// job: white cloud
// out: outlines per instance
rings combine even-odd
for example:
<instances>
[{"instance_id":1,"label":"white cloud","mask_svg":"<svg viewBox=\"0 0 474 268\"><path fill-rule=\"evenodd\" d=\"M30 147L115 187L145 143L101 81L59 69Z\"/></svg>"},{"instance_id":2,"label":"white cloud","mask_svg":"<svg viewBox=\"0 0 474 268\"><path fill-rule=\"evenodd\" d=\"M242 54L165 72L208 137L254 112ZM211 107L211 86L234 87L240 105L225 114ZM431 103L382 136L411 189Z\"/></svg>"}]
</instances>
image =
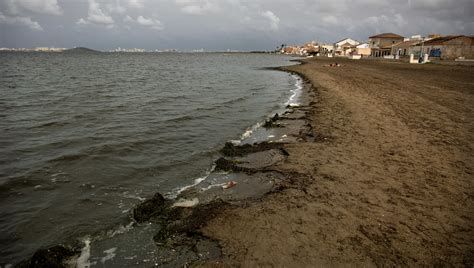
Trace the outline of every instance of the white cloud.
<instances>
[{"instance_id":1,"label":"white cloud","mask_svg":"<svg viewBox=\"0 0 474 268\"><path fill-rule=\"evenodd\" d=\"M142 26L149 27L156 30L163 30L164 28L163 24L157 19L155 18L147 18L143 16L138 16L137 19L134 19L128 15L124 18L124 22L130 22L135 23Z\"/></svg>"},{"instance_id":2,"label":"white cloud","mask_svg":"<svg viewBox=\"0 0 474 268\"><path fill-rule=\"evenodd\" d=\"M202 15L207 13L220 11L217 2L212 1L208 0L175 0L175 3L181 7L181 11L188 14L198 15Z\"/></svg>"},{"instance_id":3,"label":"white cloud","mask_svg":"<svg viewBox=\"0 0 474 268\"><path fill-rule=\"evenodd\" d=\"M63 12L57 1L58 0L5 0L8 11L13 14L20 15L24 13L25 11L30 12L44 14L57 15L61 15Z\"/></svg>"},{"instance_id":4,"label":"white cloud","mask_svg":"<svg viewBox=\"0 0 474 268\"><path fill-rule=\"evenodd\" d=\"M135 22L135 20L131 17L128 15L124 18L125 23L126 22Z\"/></svg>"},{"instance_id":5,"label":"white cloud","mask_svg":"<svg viewBox=\"0 0 474 268\"><path fill-rule=\"evenodd\" d=\"M326 14L325 14L321 16L321 20L325 25L332 26L337 26L342 21L336 17L337 16Z\"/></svg>"},{"instance_id":6,"label":"white cloud","mask_svg":"<svg viewBox=\"0 0 474 268\"><path fill-rule=\"evenodd\" d=\"M88 14L87 18L82 18L77 21L77 24L81 25L90 24L94 24L107 26L109 28L113 27L114 21L112 17L104 12L100 7L100 5L94 0L90 0L88 1L89 5Z\"/></svg>"},{"instance_id":7,"label":"white cloud","mask_svg":"<svg viewBox=\"0 0 474 268\"><path fill-rule=\"evenodd\" d=\"M270 24L270 28L275 31L277 31L279 28L280 19L271 11L267 10L267 11L261 13L262 16L269 20Z\"/></svg>"},{"instance_id":8,"label":"white cloud","mask_svg":"<svg viewBox=\"0 0 474 268\"><path fill-rule=\"evenodd\" d=\"M39 23L35 21L33 21L30 17L16 16L7 16L0 12L0 23L12 25L15 25L26 26L33 30L42 31L43 29Z\"/></svg>"},{"instance_id":9,"label":"white cloud","mask_svg":"<svg viewBox=\"0 0 474 268\"><path fill-rule=\"evenodd\" d=\"M128 1L128 5L133 8L141 9L144 8L145 4L144 6L144 1L142 0L126 0Z\"/></svg>"},{"instance_id":10,"label":"white cloud","mask_svg":"<svg viewBox=\"0 0 474 268\"><path fill-rule=\"evenodd\" d=\"M111 13L113 13L122 14L126 12L126 9L120 4L119 0L117 0L113 3L106 3L105 6L107 10Z\"/></svg>"},{"instance_id":11,"label":"white cloud","mask_svg":"<svg viewBox=\"0 0 474 268\"><path fill-rule=\"evenodd\" d=\"M366 24L366 27L373 29L374 32L397 32L404 28L407 24L406 20L405 20L401 14L395 14L393 15L389 15L371 16L364 19L364 23Z\"/></svg>"},{"instance_id":12,"label":"white cloud","mask_svg":"<svg viewBox=\"0 0 474 268\"><path fill-rule=\"evenodd\" d=\"M446 8L453 4L452 0L408 0L408 5L410 8L429 9L433 10L437 10L441 8Z\"/></svg>"}]
</instances>

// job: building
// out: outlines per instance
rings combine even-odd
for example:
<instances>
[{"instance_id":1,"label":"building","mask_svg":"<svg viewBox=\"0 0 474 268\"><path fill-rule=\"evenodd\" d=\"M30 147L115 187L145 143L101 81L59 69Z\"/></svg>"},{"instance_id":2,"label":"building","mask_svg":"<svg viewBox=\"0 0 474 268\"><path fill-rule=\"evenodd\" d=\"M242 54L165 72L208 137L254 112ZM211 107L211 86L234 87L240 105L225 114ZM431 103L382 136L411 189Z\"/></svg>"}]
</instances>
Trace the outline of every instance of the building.
<instances>
[{"instance_id":1,"label":"building","mask_svg":"<svg viewBox=\"0 0 474 268\"><path fill-rule=\"evenodd\" d=\"M299 46L285 46L281 51L282 54L293 55L302 55L303 53L303 48Z\"/></svg>"},{"instance_id":2,"label":"building","mask_svg":"<svg viewBox=\"0 0 474 268\"><path fill-rule=\"evenodd\" d=\"M333 54L334 50L334 45L330 44L322 44L319 46L320 50L320 55L324 55Z\"/></svg>"},{"instance_id":3,"label":"building","mask_svg":"<svg viewBox=\"0 0 474 268\"><path fill-rule=\"evenodd\" d=\"M459 58L474 59L474 36L456 35L458 36L447 36L435 38L418 44L418 49L423 50L423 54L427 54L431 57L436 57L442 59L453 60Z\"/></svg>"},{"instance_id":4,"label":"building","mask_svg":"<svg viewBox=\"0 0 474 268\"><path fill-rule=\"evenodd\" d=\"M361 43L351 38L346 38L339 41L334 44L334 50L336 55L347 55L351 52L353 47L358 45Z\"/></svg>"},{"instance_id":5,"label":"building","mask_svg":"<svg viewBox=\"0 0 474 268\"><path fill-rule=\"evenodd\" d=\"M315 55L319 54L320 48L317 42L313 41L309 43L307 43L303 46L302 51L301 51L303 55Z\"/></svg>"},{"instance_id":6,"label":"building","mask_svg":"<svg viewBox=\"0 0 474 268\"><path fill-rule=\"evenodd\" d=\"M366 57L370 56L371 52L371 50L368 43L362 43L356 46L355 47L354 54L359 55L363 56L361 57Z\"/></svg>"},{"instance_id":7,"label":"building","mask_svg":"<svg viewBox=\"0 0 474 268\"><path fill-rule=\"evenodd\" d=\"M382 33L384 34L380 34L369 37L369 46L371 50L371 56L378 57L389 55L391 54L393 45L404 41L404 37L397 34L391 33Z\"/></svg>"},{"instance_id":8,"label":"building","mask_svg":"<svg viewBox=\"0 0 474 268\"><path fill-rule=\"evenodd\" d=\"M394 44L391 48L391 55L395 55L401 57L409 56L409 55L413 54L418 57L420 55L419 48L417 51L416 45L417 47L420 43L421 45L422 40L409 40L411 39Z\"/></svg>"}]
</instances>

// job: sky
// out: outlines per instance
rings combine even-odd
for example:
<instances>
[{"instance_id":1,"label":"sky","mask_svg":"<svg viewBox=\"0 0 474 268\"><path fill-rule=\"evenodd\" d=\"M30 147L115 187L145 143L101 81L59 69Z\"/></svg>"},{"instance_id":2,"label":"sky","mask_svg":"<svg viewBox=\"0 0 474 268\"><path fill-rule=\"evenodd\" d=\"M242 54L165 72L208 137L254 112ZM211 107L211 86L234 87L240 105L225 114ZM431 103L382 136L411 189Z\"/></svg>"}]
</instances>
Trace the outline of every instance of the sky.
<instances>
[{"instance_id":1,"label":"sky","mask_svg":"<svg viewBox=\"0 0 474 268\"><path fill-rule=\"evenodd\" d=\"M284 0L72 0L0 0L0 47L36 47L41 46L69 48L79 46L102 50L107 50L116 48L175 49L183 50L204 49L208 51L220 51L229 49L245 51L254 50L271 50L282 44L300 44L311 40L331 43L349 37L365 42L369 36L379 33L391 32L406 36L420 34L425 35L433 33L446 35L455 34L474 35L474 0Z\"/></svg>"}]
</instances>

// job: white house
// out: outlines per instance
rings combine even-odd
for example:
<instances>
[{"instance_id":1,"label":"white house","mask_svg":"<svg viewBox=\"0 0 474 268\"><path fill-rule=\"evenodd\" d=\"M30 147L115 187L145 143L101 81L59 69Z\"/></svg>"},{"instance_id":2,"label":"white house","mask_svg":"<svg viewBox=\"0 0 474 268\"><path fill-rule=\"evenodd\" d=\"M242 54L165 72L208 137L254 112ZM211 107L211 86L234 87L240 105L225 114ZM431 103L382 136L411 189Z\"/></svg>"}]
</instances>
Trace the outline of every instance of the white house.
<instances>
[{"instance_id":1,"label":"white house","mask_svg":"<svg viewBox=\"0 0 474 268\"><path fill-rule=\"evenodd\" d=\"M363 57L367 57L371 54L371 50L370 47L368 43L362 43L358 45L357 45L354 52L355 54L360 55Z\"/></svg>"},{"instance_id":2,"label":"white house","mask_svg":"<svg viewBox=\"0 0 474 268\"><path fill-rule=\"evenodd\" d=\"M347 50L351 48L360 44L360 42L350 38L346 38L339 41L334 44L335 53L338 55L345 55Z\"/></svg>"},{"instance_id":3,"label":"white house","mask_svg":"<svg viewBox=\"0 0 474 268\"><path fill-rule=\"evenodd\" d=\"M335 43L335 48L338 49L336 48L340 47L345 44L348 44L352 46L355 46L360 44L361 43L357 41L350 38L346 38L344 39L339 41Z\"/></svg>"},{"instance_id":4,"label":"white house","mask_svg":"<svg viewBox=\"0 0 474 268\"><path fill-rule=\"evenodd\" d=\"M321 55L325 55L332 54L334 51L334 45L330 44L322 44L318 47L320 47L320 53Z\"/></svg>"}]
</instances>

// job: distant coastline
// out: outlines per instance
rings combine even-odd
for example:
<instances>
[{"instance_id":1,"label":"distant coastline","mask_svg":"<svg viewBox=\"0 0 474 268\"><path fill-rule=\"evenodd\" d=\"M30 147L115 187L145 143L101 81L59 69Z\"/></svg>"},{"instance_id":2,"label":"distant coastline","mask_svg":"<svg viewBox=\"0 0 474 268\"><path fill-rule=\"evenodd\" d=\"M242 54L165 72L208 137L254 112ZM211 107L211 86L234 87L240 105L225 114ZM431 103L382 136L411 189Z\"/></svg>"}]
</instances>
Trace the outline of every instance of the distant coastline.
<instances>
[{"instance_id":1,"label":"distant coastline","mask_svg":"<svg viewBox=\"0 0 474 268\"><path fill-rule=\"evenodd\" d=\"M100 50L83 47L65 48L47 47L25 48L7 48L3 47L5 48L0 48L0 53L5 52L39 52L48 53L75 52L83 52L106 53L241 53L264 54L279 54L274 51L256 50L249 51L233 50L229 49L225 50L207 51L203 49L186 50L170 49L165 49L161 50L157 49L152 50L148 50L137 48L120 48L108 50Z\"/></svg>"}]
</instances>

